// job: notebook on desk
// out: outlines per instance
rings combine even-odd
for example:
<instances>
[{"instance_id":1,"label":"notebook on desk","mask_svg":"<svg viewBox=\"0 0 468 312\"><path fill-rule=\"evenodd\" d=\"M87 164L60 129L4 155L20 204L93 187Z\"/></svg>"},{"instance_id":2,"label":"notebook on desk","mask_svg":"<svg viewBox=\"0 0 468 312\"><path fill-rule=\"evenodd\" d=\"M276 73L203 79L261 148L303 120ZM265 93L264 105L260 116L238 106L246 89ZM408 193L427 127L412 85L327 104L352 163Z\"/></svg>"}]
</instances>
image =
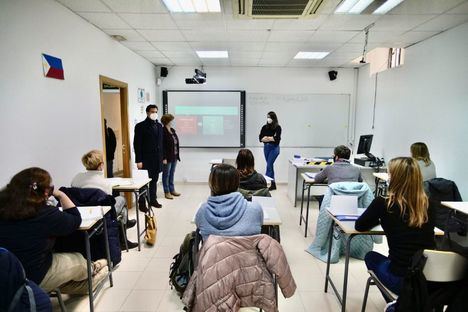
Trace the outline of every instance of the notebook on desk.
<instances>
[{"instance_id":1,"label":"notebook on desk","mask_svg":"<svg viewBox=\"0 0 468 312\"><path fill-rule=\"evenodd\" d=\"M132 185L133 183L133 181L129 179L126 179L117 177L115 178L107 178L107 181L114 187L121 186L125 186Z\"/></svg>"},{"instance_id":2,"label":"notebook on desk","mask_svg":"<svg viewBox=\"0 0 468 312\"><path fill-rule=\"evenodd\" d=\"M100 220L103 216L103 211L101 206L88 206L84 207L77 207L80 213L81 217L83 221L96 220Z\"/></svg>"},{"instance_id":3,"label":"notebook on desk","mask_svg":"<svg viewBox=\"0 0 468 312\"><path fill-rule=\"evenodd\" d=\"M318 172L306 172L305 175L309 178L314 179L317 173Z\"/></svg>"},{"instance_id":4,"label":"notebook on desk","mask_svg":"<svg viewBox=\"0 0 468 312\"><path fill-rule=\"evenodd\" d=\"M328 208L329 212L333 214L339 221L353 221L357 220L364 210L358 208L358 196L336 195L332 195L330 203L330 207Z\"/></svg>"}]
</instances>

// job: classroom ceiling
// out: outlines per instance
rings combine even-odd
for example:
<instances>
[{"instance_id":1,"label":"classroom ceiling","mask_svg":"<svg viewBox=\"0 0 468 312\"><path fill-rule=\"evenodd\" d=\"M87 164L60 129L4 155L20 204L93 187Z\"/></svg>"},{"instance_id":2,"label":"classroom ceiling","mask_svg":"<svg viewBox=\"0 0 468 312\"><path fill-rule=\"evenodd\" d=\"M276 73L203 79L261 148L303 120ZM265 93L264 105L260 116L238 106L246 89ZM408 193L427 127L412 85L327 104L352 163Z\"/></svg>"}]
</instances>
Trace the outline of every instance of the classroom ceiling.
<instances>
[{"instance_id":1,"label":"classroom ceiling","mask_svg":"<svg viewBox=\"0 0 468 312\"><path fill-rule=\"evenodd\" d=\"M378 47L406 47L426 39L468 21L468 0L406 0L385 15L352 15L334 14L335 9L342 0L324 0L315 16L304 19L239 19L233 15L233 5L231 0L221 0L222 13L169 13L161 0L56 0L109 35L122 35L127 39L122 44L157 65L186 65L304 67L357 67L350 62L362 54L364 43L364 27L376 23L369 31L368 50ZM199 59L195 50L228 50L229 59ZM320 60L293 60L298 51L327 51L331 54Z\"/></svg>"}]
</instances>

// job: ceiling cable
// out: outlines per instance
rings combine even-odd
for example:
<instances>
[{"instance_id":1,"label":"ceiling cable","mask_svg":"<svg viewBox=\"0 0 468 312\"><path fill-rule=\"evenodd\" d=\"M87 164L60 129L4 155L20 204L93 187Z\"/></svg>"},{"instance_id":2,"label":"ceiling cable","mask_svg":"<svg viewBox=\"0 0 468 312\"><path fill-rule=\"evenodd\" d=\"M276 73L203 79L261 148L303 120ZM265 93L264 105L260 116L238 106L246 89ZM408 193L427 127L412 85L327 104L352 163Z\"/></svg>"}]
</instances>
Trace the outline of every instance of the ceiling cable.
<instances>
[{"instance_id":1,"label":"ceiling cable","mask_svg":"<svg viewBox=\"0 0 468 312\"><path fill-rule=\"evenodd\" d=\"M361 59L360 63L364 64L366 63L365 58L367 50L368 40L368 36L370 28L372 28L375 24L373 23L369 25L364 29L365 33L365 41L362 55L362 59Z\"/></svg>"}]
</instances>

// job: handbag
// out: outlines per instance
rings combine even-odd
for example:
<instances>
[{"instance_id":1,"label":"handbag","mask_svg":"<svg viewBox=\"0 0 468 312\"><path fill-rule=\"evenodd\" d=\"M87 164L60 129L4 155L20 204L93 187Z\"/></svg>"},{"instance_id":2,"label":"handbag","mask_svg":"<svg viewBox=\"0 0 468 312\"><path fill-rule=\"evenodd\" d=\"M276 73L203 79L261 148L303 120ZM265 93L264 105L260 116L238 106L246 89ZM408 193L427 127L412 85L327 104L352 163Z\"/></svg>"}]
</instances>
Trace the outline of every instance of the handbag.
<instances>
[{"instance_id":1,"label":"handbag","mask_svg":"<svg viewBox=\"0 0 468 312\"><path fill-rule=\"evenodd\" d=\"M157 231L156 219L153 211L150 207L145 215L146 232L145 235L146 244L152 246L154 245L156 241Z\"/></svg>"}]
</instances>

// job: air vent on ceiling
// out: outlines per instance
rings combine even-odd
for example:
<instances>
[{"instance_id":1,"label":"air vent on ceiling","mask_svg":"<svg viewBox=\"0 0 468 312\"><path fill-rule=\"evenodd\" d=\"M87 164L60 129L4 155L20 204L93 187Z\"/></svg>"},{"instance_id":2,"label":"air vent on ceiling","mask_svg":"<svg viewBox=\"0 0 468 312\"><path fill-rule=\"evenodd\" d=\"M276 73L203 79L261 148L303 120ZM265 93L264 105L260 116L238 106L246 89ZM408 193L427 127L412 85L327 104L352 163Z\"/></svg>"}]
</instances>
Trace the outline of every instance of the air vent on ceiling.
<instances>
[{"instance_id":1,"label":"air vent on ceiling","mask_svg":"<svg viewBox=\"0 0 468 312\"><path fill-rule=\"evenodd\" d=\"M262 19L281 18L302 18L316 14L317 11L324 0L233 0L234 11L236 16Z\"/></svg>"}]
</instances>

